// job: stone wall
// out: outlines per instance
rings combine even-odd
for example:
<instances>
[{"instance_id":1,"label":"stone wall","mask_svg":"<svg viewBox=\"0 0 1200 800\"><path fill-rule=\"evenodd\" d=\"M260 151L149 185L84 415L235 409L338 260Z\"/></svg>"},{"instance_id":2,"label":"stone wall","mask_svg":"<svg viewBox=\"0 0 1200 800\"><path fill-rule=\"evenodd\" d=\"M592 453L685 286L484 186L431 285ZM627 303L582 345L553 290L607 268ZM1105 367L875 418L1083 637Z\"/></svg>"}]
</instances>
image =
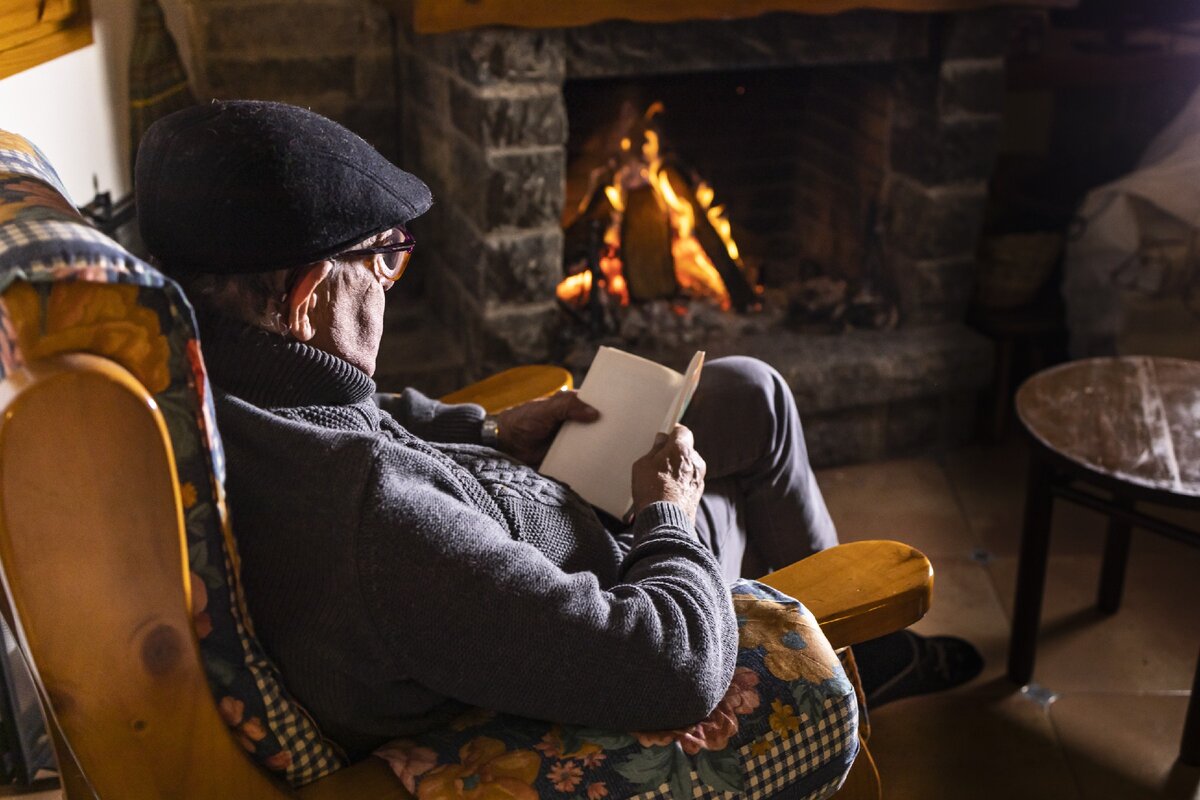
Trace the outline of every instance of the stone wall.
<instances>
[{"instance_id":1,"label":"stone wall","mask_svg":"<svg viewBox=\"0 0 1200 800\"><path fill-rule=\"evenodd\" d=\"M393 159L400 155L393 15L372 0L183 0L189 17L193 74L198 97L277 100L311 108L348 126Z\"/></svg>"},{"instance_id":2,"label":"stone wall","mask_svg":"<svg viewBox=\"0 0 1200 800\"><path fill-rule=\"evenodd\" d=\"M891 172L883 205L889 211L883 245L892 279L899 290L902 314L909 324L962 321L973 287L975 256L987 192L987 184L996 156L1004 92L1004 59L1009 19L1005 11L952 15L940 22L937 58L903 67L897 84L897 104L889 135Z\"/></svg>"},{"instance_id":3,"label":"stone wall","mask_svg":"<svg viewBox=\"0 0 1200 800\"><path fill-rule=\"evenodd\" d=\"M558 317L553 290L562 273L562 211L567 123L561 88L565 77L564 37L560 31L481 30L437 36L415 36L404 30L399 38L404 92L405 163L430 183L438 202L421 223L422 237L431 243L421 254L428 260L428 295L444 321L458 333L467 364L477 365L480 373L502 366L545 359Z\"/></svg>"}]
</instances>

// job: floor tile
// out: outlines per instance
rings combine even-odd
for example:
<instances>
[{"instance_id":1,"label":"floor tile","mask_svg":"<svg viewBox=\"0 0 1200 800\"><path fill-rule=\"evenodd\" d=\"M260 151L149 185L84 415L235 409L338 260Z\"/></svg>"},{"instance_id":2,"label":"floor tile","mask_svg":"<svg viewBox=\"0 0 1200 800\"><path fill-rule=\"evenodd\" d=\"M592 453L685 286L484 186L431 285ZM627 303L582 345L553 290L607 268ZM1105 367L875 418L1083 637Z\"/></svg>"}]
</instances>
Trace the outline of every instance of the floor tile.
<instances>
[{"instance_id":1,"label":"floor tile","mask_svg":"<svg viewBox=\"0 0 1200 800\"><path fill-rule=\"evenodd\" d=\"M1200 796L1200 769L1178 765L1176 759L1188 699L1185 695L1083 694L1067 694L1050 706L1050 716L1083 796L1089 800L1146 800L1156 797L1171 800L1197 800Z\"/></svg>"},{"instance_id":2,"label":"floor tile","mask_svg":"<svg viewBox=\"0 0 1200 800\"><path fill-rule=\"evenodd\" d=\"M934 559L934 594L932 607L924 618L911 629L924 635L952 635L967 639L979 649L985 660L985 670L976 680L956 691L965 691L978 684L1004 675L1004 661L1006 657L1009 626L1008 618L997 596L988 572L983 565L970 560Z\"/></svg>"},{"instance_id":3,"label":"floor tile","mask_svg":"<svg viewBox=\"0 0 1200 800\"><path fill-rule=\"evenodd\" d=\"M966 558L979 543L968 527L941 466L931 459L909 459L823 470L816 475L842 542L882 538L895 539L914 546L931 558L942 556Z\"/></svg>"},{"instance_id":4,"label":"floor tile","mask_svg":"<svg viewBox=\"0 0 1200 800\"><path fill-rule=\"evenodd\" d=\"M974 535L996 556L1015 555L1019 552L1025 497L1025 477L1028 467L1028 448L1018 440L1001 445L968 447L946 456L946 473ZM1069 504L1057 503L1055 510L1051 541L1054 554L1102 553L1105 521L1103 516L1090 510Z\"/></svg>"},{"instance_id":5,"label":"floor tile","mask_svg":"<svg viewBox=\"0 0 1200 800\"><path fill-rule=\"evenodd\" d=\"M1045 710L1021 696L1000 679L979 685L967 692L915 698L894 703L873 712L870 748L877 761L886 800L1069 800L1081 797Z\"/></svg>"},{"instance_id":6,"label":"floor tile","mask_svg":"<svg viewBox=\"0 0 1200 800\"><path fill-rule=\"evenodd\" d=\"M1106 617L1094 609L1100 562L1095 556L1056 556L1049 562L1034 680L1057 692L1080 691L1124 692L1190 690L1200 641L1200 550L1177 544L1175 557L1131 552L1123 603L1119 613ZM1011 617L1016 571L1016 558L996 558L988 567L1007 614Z\"/></svg>"}]
</instances>

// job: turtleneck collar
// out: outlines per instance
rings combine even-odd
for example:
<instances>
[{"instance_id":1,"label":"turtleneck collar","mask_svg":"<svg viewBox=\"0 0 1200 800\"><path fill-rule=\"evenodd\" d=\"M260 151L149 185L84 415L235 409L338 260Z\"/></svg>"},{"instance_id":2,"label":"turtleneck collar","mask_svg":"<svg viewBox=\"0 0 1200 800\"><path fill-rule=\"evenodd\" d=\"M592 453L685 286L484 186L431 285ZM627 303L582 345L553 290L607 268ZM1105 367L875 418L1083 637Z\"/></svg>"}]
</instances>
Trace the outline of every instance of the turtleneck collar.
<instances>
[{"instance_id":1,"label":"turtleneck collar","mask_svg":"<svg viewBox=\"0 0 1200 800\"><path fill-rule=\"evenodd\" d=\"M359 369L342 359L306 344L246 325L240 322L215 316L205 316L201 321L201 347L211 382L217 387L254 405L265 408L317 405L347 405L365 401L375 393L376 387L372 379Z\"/></svg>"}]
</instances>

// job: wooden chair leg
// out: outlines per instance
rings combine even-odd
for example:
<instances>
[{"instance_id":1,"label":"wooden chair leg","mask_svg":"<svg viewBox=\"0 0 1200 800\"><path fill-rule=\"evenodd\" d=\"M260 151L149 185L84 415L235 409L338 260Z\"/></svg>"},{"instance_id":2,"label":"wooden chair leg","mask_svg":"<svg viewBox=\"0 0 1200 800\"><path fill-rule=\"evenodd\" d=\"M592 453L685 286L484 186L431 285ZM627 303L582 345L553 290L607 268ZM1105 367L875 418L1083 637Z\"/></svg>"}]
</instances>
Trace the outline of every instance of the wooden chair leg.
<instances>
[{"instance_id":1,"label":"wooden chair leg","mask_svg":"<svg viewBox=\"0 0 1200 800\"><path fill-rule=\"evenodd\" d=\"M878 770L865 742L860 741L860 751L843 785L834 796L834 800L882 800L882 787Z\"/></svg>"},{"instance_id":2,"label":"wooden chair leg","mask_svg":"<svg viewBox=\"0 0 1200 800\"><path fill-rule=\"evenodd\" d=\"M1019 685L1025 685L1032 678L1048 557L1050 526L1053 512L1052 469L1041 455L1035 452L1031 459L1026 498L1024 526L1020 551L1008 667L1008 676Z\"/></svg>"},{"instance_id":3,"label":"wooden chair leg","mask_svg":"<svg viewBox=\"0 0 1200 800\"><path fill-rule=\"evenodd\" d=\"M847 647L839 650L838 655L855 690L860 712L859 717L859 734L860 750L843 786L834 796L834 800L881 800L881 781L877 767L867 747L871 732L868 713L865 703L865 698L852 649Z\"/></svg>"},{"instance_id":4,"label":"wooden chair leg","mask_svg":"<svg viewBox=\"0 0 1200 800\"><path fill-rule=\"evenodd\" d=\"M859 735L864 743L870 740L871 731L869 713L866 704L865 692L862 687L861 680L854 657L852 648L848 647L836 651L849 680L854 688L859 710Z\"/></svg>"}]
</instances>

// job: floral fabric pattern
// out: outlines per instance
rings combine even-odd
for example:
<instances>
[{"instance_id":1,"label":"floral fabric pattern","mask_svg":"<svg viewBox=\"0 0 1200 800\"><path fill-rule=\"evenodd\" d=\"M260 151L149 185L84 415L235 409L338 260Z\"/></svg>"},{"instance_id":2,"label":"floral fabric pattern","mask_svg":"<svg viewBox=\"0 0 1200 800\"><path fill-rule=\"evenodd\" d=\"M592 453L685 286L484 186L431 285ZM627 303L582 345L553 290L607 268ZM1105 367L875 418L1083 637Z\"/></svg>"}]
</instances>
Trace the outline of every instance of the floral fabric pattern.
<instances>
[{"instance_id":1,"label":"floral fabric pattern","mask_svg":"<svg viewBox=\"0 0 1200 800\"><path fill-rule=\"evenodd\" d=\"M35 147L23 139L0 130L0 379L33 360L67 352L88 352L110 358L128 369L153 395L163 415L173 447L183 504L190 573L190 601L194 627L215 703L236 738L258 762L295 785L302 785L344 766L340 750L324 739L305 711L288 696L253 632L240 584L238 561L224 498L224 457L192 311L177 286L85 222L67 200L58 178Z\"/></svg>"},{"instance_id":2,"label":"floral fabric pattern","mask_svg":"<svg viewBox=\"0 0 1200 800\"><path fill-rule=\"evenodd\" d=\"M827 798L838 789L857 753L857 704L851 684L814 618L798 601L754 581L740 581L731 588L740 637L737 668L726 694L706 720L677 730L630 732L602 731L535 721L476 709L468 710L443 730L389 743L375 753L389 762L398 779L418 800L559 798L563 800L597 800L601 798Z\"/></svg>"}]
</instances>

